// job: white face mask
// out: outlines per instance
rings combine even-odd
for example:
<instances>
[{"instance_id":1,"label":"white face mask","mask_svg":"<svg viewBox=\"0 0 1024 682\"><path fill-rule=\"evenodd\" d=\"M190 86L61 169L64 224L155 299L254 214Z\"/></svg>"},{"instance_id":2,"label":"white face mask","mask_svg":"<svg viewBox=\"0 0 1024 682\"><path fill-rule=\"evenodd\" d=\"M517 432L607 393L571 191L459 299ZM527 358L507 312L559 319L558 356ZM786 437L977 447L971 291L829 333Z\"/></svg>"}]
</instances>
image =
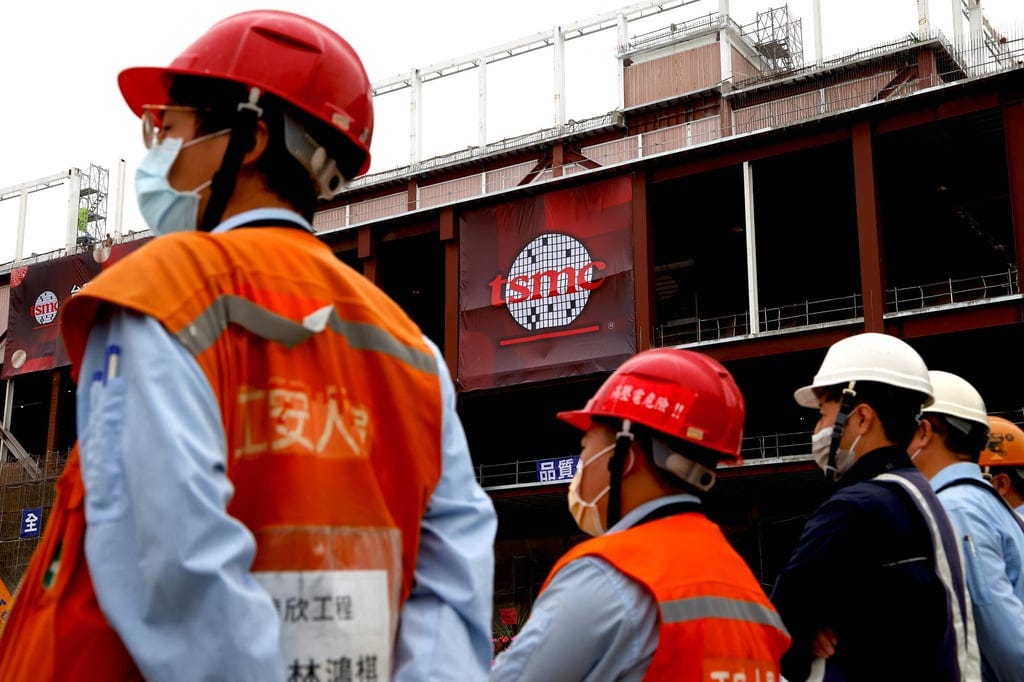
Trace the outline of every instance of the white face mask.
<instances>
[{"instance_id":1,"label":"white face mask","mask_svg":"<svg viewBox=\"0 0 1024 682\"><path fill-rule=\"evenodd\" d=\"M833 429L831 425L815 433L812 438L812 455L816 464L827 476L831 475L833 480L837 480L850 469L856 458L855 449L861 437L859 433L849 449L838 448L836 452L835 467L829 467L828 463Z\"/></svg>"},{"instance_id":2,"label":"white face mask","mask_svg":"<svg viewBox=\"0 0 1024 682\"><path fill-rule=\"evenodd\" d=\"M581 461L569 486L568 493L569 510L580 529L587 534L595 537L603 534L606 530L597 505L601 498L608 494L610 490L610 485L606 486L592 501L584 501L579 494L584 468L615 449L615 442L597 453L586 462ZM632 459L624 470L624 474L628 472L632 465ZM633 457L632 451L629 458Z\"/></svg>"},{"instance_id":3,"label":"white face mask","mask_svg":"<svg viewBox=\"0 0 1024 682\"><path fill-rule=\"evenodd\" d=\"M168 137L151 147L137 168L135 176L136 197L141 214L154 234L158 236L177 231L195 231L198 219L199 193L210 185L210 180L187 192L176 191L169 183L168 174L181 150L231 131L226 129L184 142L179 138Z\"/></svg>"}]
</instances>

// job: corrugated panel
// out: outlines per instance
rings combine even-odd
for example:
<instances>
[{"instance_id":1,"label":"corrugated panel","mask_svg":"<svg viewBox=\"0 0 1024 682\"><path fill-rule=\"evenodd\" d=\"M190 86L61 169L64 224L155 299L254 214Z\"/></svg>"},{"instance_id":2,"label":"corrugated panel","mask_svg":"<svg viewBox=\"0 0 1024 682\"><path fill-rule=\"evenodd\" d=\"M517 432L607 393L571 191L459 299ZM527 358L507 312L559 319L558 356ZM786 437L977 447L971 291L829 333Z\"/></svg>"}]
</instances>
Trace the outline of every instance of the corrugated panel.
<instances>
[{"instance_id":1,"label":"corrugated panel","mask_svg":"<svg viewBox=\"0 0 1024 682\"><path fill-rule=\"evenodd\" d=\"M419 209L465 199L482 194L481 179L479 174L426 186L419 187Z\"/></svg>"},{"instance_id":2,"label":"corrugated panel","mask_svg":"<svg viewBox=\"0 0 1024 682\"><path fill-rule=\"evenodd\" d=\"M402 192L352 204L350 208L350 224L357 224L368 221L396 215L407 211L408 197L407 192Z\"/></svg>"},{"instance_id":3,"label":"corrugated panel","mask_svg":"<svg viewBox=\"0 0 1024 682\"><path fill-rule=\"evenodd\" d=\"M0 330L3 334L3 338L0 341L0 364L2 364L3 357L5 356L6 336L6 332L8 328L9 305L10 297L10 285L0 286Z\"/></svg>"},{"instance_id":4,"label":"corrugated panel","mask_svg":"<svg viewBox=\"0 0 1024 682\"><path fill-rule=\"evenodd\" d=\"M880 91L888 85L896 75L896 70L886 71L856 80L842 83L825 88L825 100L826 110L830 112L840 111L855 107L870 101L878 95Z\"/></svg>"},{"instance_id":5,"label":"corrugated panel","mask_svg":"<svg viewBox=\"0 0 1024 682\"><path fill-rule=\"evenodd\" d=\"M491 170L486 172L486 183L488 191L499 191L517 186L522 179L531 171L536 164L535 162L527 162L507 167Z\"/></svg>"},{"instance_id":6,"label":"corrugated panel","mask_svg":"<svg viewBox=\"0 0 1024 682\"><path fill-rule=\"evenodd\" d=\"M737 82L760 75L761 71L756 64L753 63L734 47L732 49L732 60L733 82Z\"/></svg>"},{"instance_id":7,"label":"corrugated panel","mask_svg":"<svg viewBox=\"0 0 1024 682\"><path fill-rule=\"evenodd\" d=\"M670 98L682 94L712 87L721 80L721 64L718 44L710 44L673 54L646 62L635 63L624 70L624 104L627 108Z\"/></svg>"}]
</instances>

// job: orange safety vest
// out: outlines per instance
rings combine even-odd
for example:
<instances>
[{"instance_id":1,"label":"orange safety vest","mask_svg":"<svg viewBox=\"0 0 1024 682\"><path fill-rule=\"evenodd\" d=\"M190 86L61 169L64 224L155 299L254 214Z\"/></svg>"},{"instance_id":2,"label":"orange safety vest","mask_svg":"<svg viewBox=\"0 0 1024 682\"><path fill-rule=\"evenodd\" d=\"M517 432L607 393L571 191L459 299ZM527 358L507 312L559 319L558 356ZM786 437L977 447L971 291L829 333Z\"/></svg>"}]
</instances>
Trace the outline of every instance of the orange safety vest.
<instances>
[{"instance_id":1,"label":"orange safety vest","mask_svg":"<svg viewBox=\"0 0 1024 682\"><path fill-rule=\"evenodd\" d=\"M729 544L719 528L699 512L688 512L644 523L624 531L603 535L576 545L557 561L542 590L567 563L584 556L598 556L646 589L659 605L659 642L644 679L683 682L714 682L738 680L773 682L780 681L780 660L791 640L779 616L744 561Z\"/></svg>"},{"instance_id":2,"label":"orange safety vest","mask_svg":"<svg viewBox=\"0 0 1024 682\"><path fill-rule=\"evenodd\" d=\"M308 621L316 608L339 620L352 610L352 600L374 607L373 635L386 637L390 658L400 609L412 587L422 517L440 476L442 407L437 362L421 331L386 295L348 267L313 235L291 228L251 228L214 235L196 232L167 235L141 248L87 285L62 311L63 332L76 379L92 321L108 304L154 317L194 355L217 399L227 440L227 474L236 491L226 510L255 534L257 549L252 572L272 596L282 619L282 645L286 663L312 653L307 646L324 633L303 630L309 623L289 621L285 601L303 598ZM84 559L84 492L76 448L63 474L44 540L34 556L0 648L0 669L5 680L73 679L67 671L90 671L83 679L130 679L135 665L98 608ZM59 553L57 580L47 589L43 577ZM388 661L377 661L376 671L383 679Z\"/></svg>"}]
</instances>

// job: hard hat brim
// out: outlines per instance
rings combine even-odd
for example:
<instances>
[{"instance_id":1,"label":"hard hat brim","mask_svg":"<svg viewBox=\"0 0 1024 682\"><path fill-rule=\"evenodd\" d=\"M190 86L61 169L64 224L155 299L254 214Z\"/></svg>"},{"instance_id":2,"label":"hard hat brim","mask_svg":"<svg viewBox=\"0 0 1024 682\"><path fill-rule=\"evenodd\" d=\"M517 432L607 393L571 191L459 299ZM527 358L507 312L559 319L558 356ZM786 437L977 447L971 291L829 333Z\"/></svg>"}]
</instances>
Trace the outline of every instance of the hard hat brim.
<instances>
[{"instance_id":1,"label":"hard hat brim","mask_svg":"<svg viewBox=\"0 0 1024 682\"><path fill-rule=\"evenodd\" d=\"M812 385L808 385L797 389L794 393L794 399L801 406L813 409L819 408L819 400L815 392L816 387Z\"/></svg>"},{"instance_id":2,"label":"hard hat brim","mask_svg":"<svg viewBox=\"0 0 1024 682\"><path fill-rule=\"evenodd\" d=\"M585 410L574 410L570 411L562 411L555 414L557 418L584 432L590 429L593 423L592 418L592 413Z\"/></svg>"},{"instance_id":3,"label":"hard hat brim","mask_svg":"<svg viewBox=\"0 0 1024 682\"><path fill-rule=\"evenodd\" d=\"M121 71L118 77L118 83L121 93L129 107L137 116L141 116L145 105L160 105L168 103L169 90L173 76L189 73L178 70L158 67L133 67Z\"/></svg>"}]
</instances>

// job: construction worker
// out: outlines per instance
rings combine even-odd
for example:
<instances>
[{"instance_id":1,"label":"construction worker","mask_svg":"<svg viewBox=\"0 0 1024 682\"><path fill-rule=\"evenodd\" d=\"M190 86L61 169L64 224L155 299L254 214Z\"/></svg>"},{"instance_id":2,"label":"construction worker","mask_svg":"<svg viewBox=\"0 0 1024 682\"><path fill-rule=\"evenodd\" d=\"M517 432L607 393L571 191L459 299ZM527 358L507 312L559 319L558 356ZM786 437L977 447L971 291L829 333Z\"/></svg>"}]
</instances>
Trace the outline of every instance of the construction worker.
<instances>
[{"instance_id":1,"label":"construction worker","mask_svg":"<svg viewBox=\"0 0 1024 682\"><path fill-rule=\"evenodd\" d=\"M1002 417L989 415L990 436L986 447L981 454L979 463L985 476L1000 494L1020 515L1024 516L1024 431L1014 423Z\"/></svg>"},{"instance_id":2,"label":"construction worker","mask_svg":"<svg viewBox=\"0 0 1024 682\"><path fill-rule=\"evenodd\" d=\"M932 388L924 361L906 342L886 334L860 333L832 344L811 384L795 391L796 403L821 412L811 444L814 461L837 486L830 498L812 513L789 560L778 576L771 597L794 641L783 661L783 674L789 681L806 680L813 670L817 680L978 680L980 669L970 605L954 529L928 482L913 466L906 452L923 405L932 401Z\"/></svg>"},{"instance_id":3,"label":"construction worker","mask_svg":"<svg viewBox=\"0 0 1024 682\"><path fill-rule=\"evenodd\" d=\"M626 361L607 379L583 409L559 413L557 417L584 432L579 465L568 491L569 509L581 530L594 537L574 547L555 564L524 626L509 649L498 656L491 680L779 680L779 660L790 640L752 572L702 510L701 497L715 483L717 462L739 463L745 407L741 393L725 367L700 353L669 348L644 351Z\"/></svg>"},{"instance_id":4,"label":"construction worker","mask_svg":"<svg viewBox=\"0 0 1024 682\"><path fill-rule=\"evenodd\" d=\"M957 530L963 549L964 569L971 598L982 665L982 678L987 682L1024 680L1024 523L983 477L977 460L989 441L989 419L982 397L972 385L960 376L942 371L929 371L935 401L924 409L922 419L908 450L916 466L930 482Z\"/></svg>"},{"instance_id":5,"label":"construction worker","mask_svg":"<svg viewBox=\"0 0 1024 682\"><path fill-rule=\"evenodd\" d=\"M157 237L93 280L63 311L62 327L78 386L78 444L61 479L45 539L28 569L0 651L4 680L171 680L482 679L489 669L495 513L474 477L449 375L438 349L386 295L343 263L311 231L314 206L368 168L373 118L370 82L357 55L335 31L304 17L276 10L234 14L213 26L166 68L127 68L118 83L131 111L141 116L147 152L134 178L141 212Z\"/></svg>"}]
</instances>

